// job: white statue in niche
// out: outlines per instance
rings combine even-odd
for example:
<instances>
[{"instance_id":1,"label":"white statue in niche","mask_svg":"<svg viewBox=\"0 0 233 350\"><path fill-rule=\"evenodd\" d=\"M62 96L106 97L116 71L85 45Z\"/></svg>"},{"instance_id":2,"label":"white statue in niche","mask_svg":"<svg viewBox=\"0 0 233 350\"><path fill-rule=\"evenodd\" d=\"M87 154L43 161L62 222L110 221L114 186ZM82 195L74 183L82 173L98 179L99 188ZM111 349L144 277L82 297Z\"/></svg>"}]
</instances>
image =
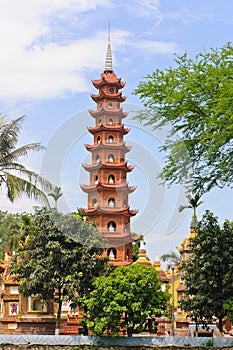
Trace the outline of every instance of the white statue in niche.
<instances>
[{"instance_id":1,"label":"white statue in niche","mask_svg":"<svg viewBox=\"0 0 233 350\"><path fill-rule=\"evenodd\" d=\"M115 260L115 256L113 251L111 248L109 255L109 260Z\"/></svg>"}]
</instances>

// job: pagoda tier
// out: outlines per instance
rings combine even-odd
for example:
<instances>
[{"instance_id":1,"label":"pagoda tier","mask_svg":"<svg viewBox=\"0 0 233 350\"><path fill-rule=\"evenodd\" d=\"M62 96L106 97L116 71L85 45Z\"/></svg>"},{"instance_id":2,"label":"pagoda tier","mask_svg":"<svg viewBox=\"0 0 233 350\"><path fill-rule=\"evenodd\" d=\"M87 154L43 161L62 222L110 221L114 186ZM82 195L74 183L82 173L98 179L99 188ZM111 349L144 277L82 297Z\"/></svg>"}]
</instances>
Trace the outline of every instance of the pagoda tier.
<instances>
[{"instance_id":1,"label":"pagoda tier","mask_svg":"<svg viewBox=\"0 0 233 350\"><path fill-rule=\"evenodd\" d=\"M127 135L130 130L129 128L125 128L123 124L112 124L110 125L102 123L101 124L94 127L88 127L88 131L92 134L94 135L95 133L105 131L116 131L121 133L121 135Z\"/></svg>"},{"instance_id":2,"label":"pagoda tier","mask_svg":"<svg viewBox=\"0 0 233 350\"><path fill-rule=\"evenodd\" d=\"M99 184L89 185L81 185L82 190L87 193L95 191L104 191L102 190L108 191L106 190L112 191L112 185L99 182L97 183ZM120 191L128 193L128 194L134 192L136 188L136 186L129 186L128 183L123 183L125 182L121 183L115 184L115 188L117 192Z\"/></svg>"},{"instance_id":3,"label":"pagoda tier","mask_svg":"<svg viewBox=\"0 0 233 350\"><path fill-rule=\"evenodd\" d=\"M90 115L95 118L99 117L106 114L107 112L108 116L114 116L116 115L122 118L123 118L127 117L128 113L127 112L123 112L122 108L121 108L114 110L109 110L104 108L104 106L103 106L97 110L89 110Z\"/></svg>"},{"instance_id":4,"label":"pagoda tier","mask_svg":"<svg viewBox=\"0 0 233 350\"><path fill-rule=\"evenodd\" d=\"M119 90L125 86L113 71L112 66L111 48L109 41L108 45L105 65L105 69L98 80L93 80L93 85L98 90L98 94L91 94L91 98L96 102L96 110L89 111L91 116L95 118L95 126L88 127L88 131L93 135L93 144L85 144L86 149L91 153L91 164L82 164L83 168L88 171L90 176L89 185L81 185L82 190L88 195L88 207L84 209L87 219L96 223L108 243L103 256L109 256L109 260L116 266L132 263L132 242L140 238L130 232L130 218L137 214L137 210L131 210L128 204L128 195L133 192L136 188L135 186L129 186L127 182L127 173L134 169L133 165L128 165L124 155L131 150L131 146L125 146L124 137L130 130L122 125L122 119L128 115L123 111L121 105L126 99Z\"/></svg>"},{"instance_id":5,"label":"pagoda tier","mask_svg":"<svg viewBox=\"0 0 233 350\"><path fill-rule=\"evenodd\" d=\"M112 71L105 71L100 75L100 79L92 80L93 85L98 89L104 86L113 85L117 87L118 89L122 89L125 85L125 82L122 82L120 77L119 79L116 74Z\"/></svg>"},{"instance_id":6,"label":"pagoda tier","mask_svg":"<svg viewBox=\"0 0 233 350\"><path fill-rule=\"evenodd\" d=\"M113 99L117 101L118 102L123 102L127 99L126 98L125 96L122 96L122 92L120 92L116 94L112 93L112 94L108 96L107 94L102 91L97 95L93 94L91 94L91 98L96 102L99 102L97 101L102 100L108 98L106 99L111 100Z\"/></svg>"},{"instance_id":7,"label":"pagoda tier","mask_svg":"<svg viewBox=\"0 0 233 350\"><path fill-rule=\"evenodd\" d=\"M91 145L89 144L85 144L86 149L91 152L96 151L103 150L101 149L106 149L110 150L113 149L118 150L119 148L122 152L126 153L130 151L132 147L131 146L127 146L126 147L125 142L114 143L104 142L99 142L101 143Z\"/></svg>"},{"instance_id":8,"label":"pagoda tier","mask_svg":"<svg viewBox=\"0 0 233 350\"><path fill-rule=\"evenodd\" d=\"M131 172L134 168L134 166L132 165L127 165L127 163L125 160L124 162L118 163L112 163L106 162L108 163L104 163L98 162L100 163L89 164L83 163L82 165L84 169L88 171L97 170L101 168L102 169L120 170L124 170L126 172Z\"/></svg>"},{"instance_id":9,"label":"pagoda tier","mask_svg":"<svg viewBox=\"0 0 233 350\"><path fill-rule=\"evenodd\" d=\"M123 208L122 207L118 208L114 207L110 208L109 207L105 208L102 207L102 208L98 206L99 207L94 208L84 209L85 212L89 215L99 213L109 214L111 217L120 213L125 216L133 216L137 214L138 212L138 210L130 210L129 207Z\"/></svg>"}]
</instances>

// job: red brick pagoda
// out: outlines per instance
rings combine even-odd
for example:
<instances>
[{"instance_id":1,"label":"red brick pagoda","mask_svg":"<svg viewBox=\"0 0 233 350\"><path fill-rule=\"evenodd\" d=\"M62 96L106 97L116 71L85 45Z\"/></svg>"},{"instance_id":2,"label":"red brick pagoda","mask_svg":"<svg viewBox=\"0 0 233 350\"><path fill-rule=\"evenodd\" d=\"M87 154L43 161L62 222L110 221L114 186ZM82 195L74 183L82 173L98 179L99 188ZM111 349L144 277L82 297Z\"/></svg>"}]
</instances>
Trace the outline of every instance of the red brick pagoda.
<instances>
[{"instance_id":1,"label":"red brick pagoda","mask_svg":"<svg viewBox=\"0 0 233 350\"><path fill-rule=\"evenodd\" d=\"M81 186L82 190L88 194L88 207L85 211L87 215L87 220L96 222L108 243L104 256L108 255L114 266L123 265L127 265L132 263L132 242L140 238L132 234L130 228L130 220L137 212L137 210L130 210L128 202L128 195L134 191L136 187L129 186L127 182L127 173L132 171L134 167L127 164L125 154L130 151L131 147L125 145L124 137L129 131L122 123L122 119L126 117L127 113L123 112L121 105L126 99L120 90L126 85L117 77L112 68L112 58L110 41L108 41L105 68L99 79L93 81L93 85L98 90L98 94L90 95L96 104L96 110L89 111L91 115L95 120L95 126L87 128L94 138L92 145L86 144L85 146L92 156L92 160L91 164L83 164L84 169L90 173L90 184Z\"/></svg>"}]
</instances>

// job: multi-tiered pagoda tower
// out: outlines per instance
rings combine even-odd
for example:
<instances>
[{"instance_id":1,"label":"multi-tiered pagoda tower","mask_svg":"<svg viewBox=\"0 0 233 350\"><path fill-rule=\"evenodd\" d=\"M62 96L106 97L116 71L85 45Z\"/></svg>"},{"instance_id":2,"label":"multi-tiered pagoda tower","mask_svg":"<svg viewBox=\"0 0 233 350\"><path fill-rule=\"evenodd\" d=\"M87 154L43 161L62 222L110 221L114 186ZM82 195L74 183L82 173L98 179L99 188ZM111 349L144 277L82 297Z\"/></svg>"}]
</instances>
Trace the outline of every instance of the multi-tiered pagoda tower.
<instances>
[{"instance_id":1,"label":"multi-tiered pagoda tower","mask_svg":"<svg viewBox=\"0 0 233 350\"><path fill-rule=\"evenodd\" d=\"M125 145L124 137L129 131L122 123L122 119L126 117L127 113L123 112L121 105L126 99L120 90L126 85L117 77L112 68L112 58L110 40L107 49L105 68L99 79L93 81L93 85L98 90L98 94L90 95L96 104L96 110L89 111L91 115L95 120L95 126L87 128L94 138L92 145L86 144L85 146L92 156L92 160L91 164L83 164L84 169L90 173L90 184L81 186L82 190L88 194L88 207L85 211L89 220L97 223L100 231L102 232L108 243L106 250L104 255L108 255L115 266L120 265L126 265L132 263L132 242L140 238L132 234L130 228L130 220L137 212L137 210L130 210L128 202L128 195L134 191L136 187L129 186L127 182L127 173L133 171L133 166L128 165L124 155L130 151L131 147Z\"/></svg>"}]
</instances>

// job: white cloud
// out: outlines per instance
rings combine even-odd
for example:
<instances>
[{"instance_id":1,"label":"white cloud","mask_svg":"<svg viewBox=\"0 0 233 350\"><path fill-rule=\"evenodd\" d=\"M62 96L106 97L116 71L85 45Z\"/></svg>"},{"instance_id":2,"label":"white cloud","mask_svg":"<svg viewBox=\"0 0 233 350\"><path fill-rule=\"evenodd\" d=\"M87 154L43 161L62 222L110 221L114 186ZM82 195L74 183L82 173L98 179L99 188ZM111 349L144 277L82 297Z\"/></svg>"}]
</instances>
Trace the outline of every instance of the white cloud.
<instances>
[{"instance_id":1,"label":"white cloud","mask_svg":"<svg viewBox=\"0 0 233 350\"><path fill-rule=\"evenodd\" d=\"M159 12L158 10L160 1L158 0L133 0L128 3L131 12L133 11L136 16L139 17L148 17L152 15L158 14Z\"/></svg>"},{"instance_id":2,"label":"white cloud","mask_svg":"<svg viewBox=\"0 0 233 350\"><path fill-rule=\"evenodd\" d=\"M142 50L144 50L147 54L167 54L174 53L178 51L178 46L176 43L167 41L168 42L162 41L155 41L149 40L146 40L142 41L137 41L137 42L134 46L139 49Z\"/></svg>"},{"instance_id":3,"label":"white cloud","mask_svg":"<svg viewBox=\"0 0 233 350\"><path fill-rule=\"evenodd\" d=\"M69 31L68 25L70 17L78 15L89 10L94 10L98 7L110 7L110 2L106 0L48 0L32 1L24 0L20 1L16 0L9 0L8 2L0 0L1 11L0 14L0 45L1 49L0 62L0 68L1 84L3 88L0 89L0 99L9 99L14 100L46 98L56 97L66 92L83 91L88 87L84 74L87 69L93 69L99 65L102 58L101 50L104 43L100 35L96 35L90 39L79 40L62 43L57 40L50 40L54 22L59 19L67 26L63 29ZM79 25L82 26L81 19Z\"/></svg>"}]
</instances>

